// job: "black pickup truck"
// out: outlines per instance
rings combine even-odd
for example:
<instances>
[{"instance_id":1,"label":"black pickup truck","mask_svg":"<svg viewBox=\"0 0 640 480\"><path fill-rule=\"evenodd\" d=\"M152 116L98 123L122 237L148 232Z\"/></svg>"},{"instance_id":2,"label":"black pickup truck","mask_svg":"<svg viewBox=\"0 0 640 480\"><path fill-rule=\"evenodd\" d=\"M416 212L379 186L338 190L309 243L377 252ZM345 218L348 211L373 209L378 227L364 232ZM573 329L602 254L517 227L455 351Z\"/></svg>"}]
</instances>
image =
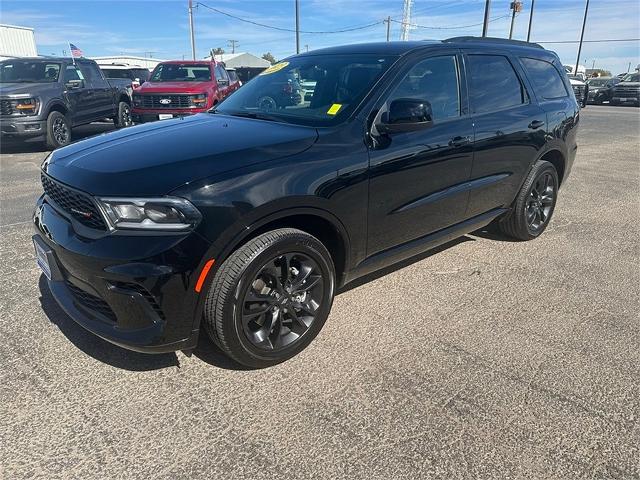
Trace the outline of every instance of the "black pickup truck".
<instances>
[{"instance_id":1,"label":"black pickup truck","mask_svg":"<svg viewBox=\"0 0 640 480\"><path fill-rule=\"evenodd\" d=\"M132 124L131 117L130 96L125 88L111 85L105 78L95 61L84 59L80 59L45 57L11 59L0 62L0 129L2 140L44 137L48 146L53 149L69 144L71 140L71 128L107 118L113 119L116 127L125 127Z\"/></svg>"}]
</instances>

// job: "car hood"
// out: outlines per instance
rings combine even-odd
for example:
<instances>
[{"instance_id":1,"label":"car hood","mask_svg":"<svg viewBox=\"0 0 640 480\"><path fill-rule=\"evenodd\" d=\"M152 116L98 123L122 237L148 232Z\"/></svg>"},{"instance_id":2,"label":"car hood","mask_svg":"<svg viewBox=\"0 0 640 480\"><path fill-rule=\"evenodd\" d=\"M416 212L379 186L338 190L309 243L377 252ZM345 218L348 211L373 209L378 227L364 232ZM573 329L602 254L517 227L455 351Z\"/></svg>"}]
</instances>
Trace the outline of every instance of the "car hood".
<instances>
[{"instance_id":1,"label":"car hood","mask_svg":"<svg viewBox=\"0 0 640 480\"><path fill-rule=\"evenodd\" d=\"M207 82L146 82L135 92L140 94L151 93L164 93L168 94L183 93L194 93L206 91L211 85L211 81Z\"/></svg>"},{"instance_id":2,"label":"car hood","mask_svg":"<svg viewBox=\"0 0 640 480\"><path fill-rule=\"evenodd\" d=\"M15 95L35 95L50 91L55 91L60 88L58 82L44 82L42 83L0 83L0 96Z\"/></svg>"},{"instance_id":3,"label":"car hood","mask_svg":"<svg viewBox=\"0 0 640 480\"><path fill-rule=\"evenodd\" d=\"M573 79L569 79L571 85L586 85L585 82L584 82L577 80Z\"/></svg>"},{"instance_id":4,"label":"car hood","mask_svg":"<svg viewBox=\"0 0 640 480\"><path fill-rule=\"evenodd\" d=\"M207 113L193 116L141 125L89 138L53 152L43 166L44 170L54 178L73 187L95 195L108 196L141 196L164 195L189 182L258 163L270 161L298 153L310 147L317 139L316 128Z\"/></svg>"}]
</instances>

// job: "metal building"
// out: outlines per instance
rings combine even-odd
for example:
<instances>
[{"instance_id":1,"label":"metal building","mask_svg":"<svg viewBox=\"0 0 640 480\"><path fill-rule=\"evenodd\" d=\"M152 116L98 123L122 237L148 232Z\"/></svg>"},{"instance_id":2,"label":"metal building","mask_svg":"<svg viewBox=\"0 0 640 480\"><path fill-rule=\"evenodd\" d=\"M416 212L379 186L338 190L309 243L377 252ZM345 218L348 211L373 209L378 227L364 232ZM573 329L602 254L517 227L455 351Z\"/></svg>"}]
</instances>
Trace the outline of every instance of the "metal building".
<instances>
[{"instance_id":1,"label":"metal building","mask_svg":"<svg viewBox=\"0 0 640 480\"><path fill-rule=\"evenodd\" d=\"M0 60L15 57L34 57L38 55L34 36L34 31L32 28L0 24Z\"/></svg>"},{"instance_id":2,"label":"metal building","mask_svg":"<svg viewBox=\"0 0 640 480\"><path fill-rule=\"evenodd\" d=\"M109 56L91 57L91 59L96 61L99 64L109 64L116 63L141 66L150 70L153 70L158 63L165 61L161 59L133 56L121 55L119 56Z\"/></svg>"}]
</instances>

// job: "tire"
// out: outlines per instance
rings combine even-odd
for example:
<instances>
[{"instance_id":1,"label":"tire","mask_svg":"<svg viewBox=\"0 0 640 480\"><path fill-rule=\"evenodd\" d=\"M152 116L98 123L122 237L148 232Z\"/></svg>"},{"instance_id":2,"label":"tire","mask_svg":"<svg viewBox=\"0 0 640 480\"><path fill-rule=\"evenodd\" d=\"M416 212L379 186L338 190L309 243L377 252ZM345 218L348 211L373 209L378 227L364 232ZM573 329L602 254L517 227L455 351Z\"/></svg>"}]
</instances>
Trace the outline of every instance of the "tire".
<instances>
[{"instance_id":1,"label":"tire","mask_svg":"<svg viewBox=\"0 0 640 480\"><path fill-rule=\"evenodd\" d=\"M283 362L301 352L318 334L326 321L333 301L335 288L335 270L330 254L321 242L314 237L300 230L285 228L267 232L249 241L234 252L225 260L216 272L207 295L204 312L205 329L213 341L230 357L239 363L251 368L263 368ZM285 272L290 283L283 282Z\"/></svg>"},{"instance_id":2,"label":"tire","mask_svg":"<svg viewBox=\"0 0 640 480\"><path fill-rule=\"evenodd\" d=\"M259 98L257 103L258 107L264 111L267 111L276 110L278 107L276 100L273 97L269 96L264 96Z\"/></svg>"},{"instance_id":3,"label":"tire","mask_svg":"<svg viewBox=\"0 0 640 480\"><path fill-rule=\"evenodd\" d=\"M118 128L125 128L133 125L131 113L131 108L129 104L125 102L119 102L117 115L114 119L114 125Z\"/></svg>"},{"instance_id":4,"label":"tire","mask_svg":"<svg viewBox=\"0 0 640 480\"><path fill-rule=\"evenodd\" d=\"M559 183L556 168L548 161L538 161L534 165L521 188L513 204L512 211L498 223L499 230L504 234L512 238L525 241L535 239L543 233L552 217L557 199Z\"/></svg>"},{"instance_id":5,"label":"tire","mask_svg":"<svg viewBox=\"0 0 640 480\"><path fill-rule=\"evenodd\" d=\"M52 111L49 115L47 119L46 141L47 147L53 150L68 145L71 141L71 128L70 123L66 116L60 112L56 111Z\"/></svg>"}]
</instances>

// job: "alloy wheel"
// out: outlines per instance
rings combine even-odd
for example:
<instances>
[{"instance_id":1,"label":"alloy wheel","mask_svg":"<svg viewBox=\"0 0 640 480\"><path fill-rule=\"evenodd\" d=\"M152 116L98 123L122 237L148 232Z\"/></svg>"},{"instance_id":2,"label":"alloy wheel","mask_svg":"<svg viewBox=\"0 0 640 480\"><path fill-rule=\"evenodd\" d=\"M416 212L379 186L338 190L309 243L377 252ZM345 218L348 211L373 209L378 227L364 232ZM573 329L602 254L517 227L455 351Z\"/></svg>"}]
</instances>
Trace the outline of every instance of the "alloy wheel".
<instances>
[{"instance_id":1,"label":"alloy wheel","mask_svg":"<svg viewBox=\"0 0 640 480\"><path fill-rule=\"evenodd\" d=\"M127 127L132 125L132 120L130 107L128 105L125 107L123 107L120 122L123 127Z\"/></svg>"},{"instance_id":2,"label":"alloy wheel","mask_svg":"<svg viewBox=\"0 0 640 480\"><path fill-rule=\"evenodd\" d=\"M303 253L288 253L278 256L263 265L249 286L242 303L242 324L245 335L254 346L260 349L270 351L278 351L290 346L299 340L309 329L315 320L317 311L321 304L325 288L322 273L316 261Z\"/></svg>"},{"instance_id":3,"label":"alloy wheel","mask_svg":"<svg viewBox=\"0 0 640 480\"><path fill-rule=\"evenodd\" d=\"M56 118L53 124L53 136L56 142L60 145L65 145L68 143L70 135L69 129L66 123L63 118Z\"/></svg>"},{"instance_id":4,"label":"alloy wheel","mask_svg":"<svg viewBox=\"0 0 640 480\"><path fill-rule=\"evenodd\" d=\"M527 223L530 230L535 232L544 226L548 220L555 201L556 189L555 183L551 174L546 172L535 180L525 207L526 213Z\"/></svg>"}]
</instances>

